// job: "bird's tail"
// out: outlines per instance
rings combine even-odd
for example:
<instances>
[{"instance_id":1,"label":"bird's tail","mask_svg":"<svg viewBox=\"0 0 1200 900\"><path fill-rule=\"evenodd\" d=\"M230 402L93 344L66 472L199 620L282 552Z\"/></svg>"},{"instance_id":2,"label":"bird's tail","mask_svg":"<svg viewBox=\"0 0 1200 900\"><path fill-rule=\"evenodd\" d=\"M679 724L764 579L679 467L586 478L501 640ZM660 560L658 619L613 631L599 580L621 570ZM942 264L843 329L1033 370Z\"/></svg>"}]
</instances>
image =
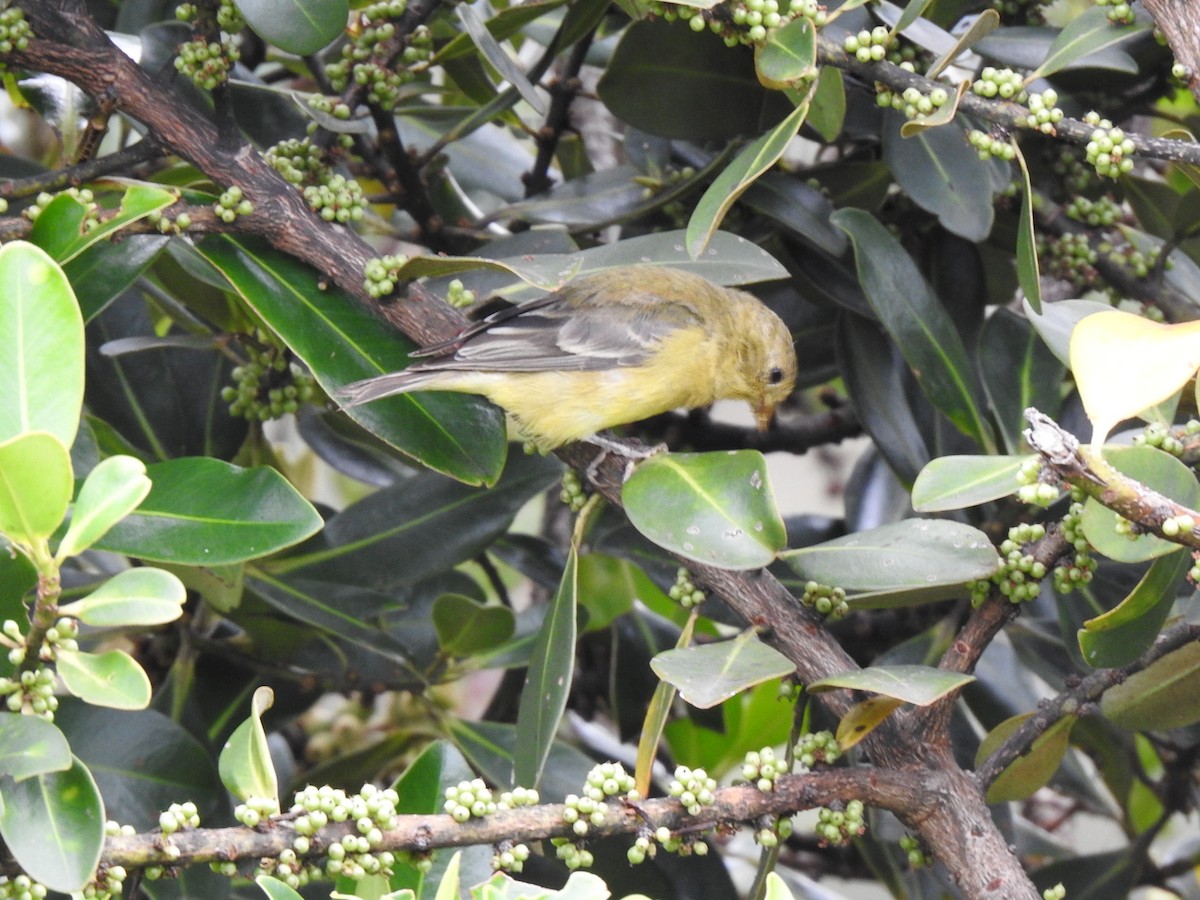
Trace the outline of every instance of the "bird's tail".
<instances>
[{"instance_id":1,"label":"bird's tail","mask_svg":"<svg viewBox=\"0 0 1200 900\"><path fill-rule=\"evenodd\" d=\"M372 377L345 385L334 392L334 399L343 407L356 406L389 396L419 390L436 389L435 384L438 380L439 372L406 370Z\"/></svg>"}]
</instances>

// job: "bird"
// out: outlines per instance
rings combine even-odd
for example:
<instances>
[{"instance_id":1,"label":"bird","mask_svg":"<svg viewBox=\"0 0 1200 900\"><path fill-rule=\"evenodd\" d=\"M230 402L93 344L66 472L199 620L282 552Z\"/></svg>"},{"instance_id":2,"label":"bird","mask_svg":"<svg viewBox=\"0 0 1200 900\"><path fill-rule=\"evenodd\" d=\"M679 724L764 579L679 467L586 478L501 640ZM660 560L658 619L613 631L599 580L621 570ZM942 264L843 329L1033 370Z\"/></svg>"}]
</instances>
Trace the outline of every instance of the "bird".
<instances>
[{"instance_id":1,"label":"bird","mask_svg":"<svg viewBox=\"0 0 1200 900\"><path fill-rule=\"evenodd\" d=\"M759 430L769 429L776 406L793 391L798 370L792 337L781 318L750 293L721 286L683 269L651 265L630 265L578 276L547 296L491 314L453 338L415 351L412 356L429 359L404 369L349 384L334 395L345 406L355 406L391 395L419 391L451 391L482 395L507 411L525 436L543 452L580 440L603 444L597 433L675 409L705 407L722 398L749 402Z\"/></svg>"}]
</instances>

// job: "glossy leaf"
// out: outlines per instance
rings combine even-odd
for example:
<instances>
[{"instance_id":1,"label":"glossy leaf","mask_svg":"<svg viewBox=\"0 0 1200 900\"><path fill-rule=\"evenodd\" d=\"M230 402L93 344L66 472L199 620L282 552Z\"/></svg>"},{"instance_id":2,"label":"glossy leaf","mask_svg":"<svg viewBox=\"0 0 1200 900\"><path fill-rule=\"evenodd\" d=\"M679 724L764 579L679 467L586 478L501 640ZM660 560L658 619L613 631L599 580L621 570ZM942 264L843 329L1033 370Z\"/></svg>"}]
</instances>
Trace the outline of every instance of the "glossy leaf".
<instances>
[{"instance_id":1,"label":"glossy leaf","mask_svg":"<svg viewBox=\"0 0 1200 900\"><path fill-rule=\"evenodd\" d=\"M968 142L960 125L955 123L922 131L910 137L902 137L903 117L894 113L885 113L883 132L883 157L897 183L916 204L937 217L941 225L949 231L968 240L978 242L986 239L990 233L994 217L991 181L986 162L980 160L978 153Z\"/></svg>"},{"instance_id":2,"label":"glossy leaf","mask_svg":"<svg viewBox=\"0 0 1200 900\"><path fill-rule=\"evenodd\" d=\"M270 875L259 875L255 877L255 882L271 900L304 900L300 894L285 883Z\"/></svg>"},{"instance_id":3,"label":"glossy leaf","mask_svg":"<svg viewBox=\"0 0 1200 900\"><path fill-rule=\"evenodd\" d=\"M515 630L515 618L513 612L506 607L493 604L481 604L468 597L456 594L444 594L436 600L432 609L432 621L437 631L439 644L444 652L452 656L469 656L494 648L510 638Z\"/></svg>"},{"instance_id":4,"label":"glossy leaf","mask_svg":"<svg viewBox=\"0 0 1200 900\"><path fill-rule=\"evenodd\" d=\"M60 561L88 549L114 525L137 507L145 498L152 486L143 463L134 457L119 455L103 459L88 474L74 503L69 527L58 547L56 556Z\"/></svg>"},{"instance_id":5,"label":"glossy leaf","mask_svg":"<svg viewBox=\"0 0 1200 900\"><path fill-rule=\"evenodd\" d=\"M845 750L858 744L905 702L892 697L874 696L855 704L840 720L835 736L840 748Z\"/></svg>"},{"instance_id":6,"label":"glossy leaf","mask_svg":"<svg viewBox=\"0 0 1200 900\"><path fill-rule=\"evenodd\" d=\"M1040 313L1034 311L1027 297L1023 304L1028 319L1044 342L1057 359L1065 365L1069 365L1069 348L1071 335L1075 327L1082 319L1095 313L1111 311L1112 307L1106 303L1090 300L1066 300L1044 305Z\"/></svg>"},{"instance_id":7,"label":"glossy leaf","mask_svg":"<svg viewBox=\"0 0 1200 900\"><path fill-rule=\"evenodd\" d=\"M919 706L928 706L975 680L974 676L918 665L891 665L887 666L873 666L825 677L807 685L808 692L820 692L839 688L866 691L893 698Z\"/></svg>"},{"instance_id":8,"label":"glossy leaf","mask_svg":"<svg viewBox=\"0 0 1200 900\"><path fill-rule=\"evenodd\" d=\"M1110 447L1104 450L1104 459L1119 471L1189 508L1200 508L1200 487L1191 471L1175 457L1156 448L1144 446ZM1179 545L1150 534L1142 534L1132 538L1117 532L1117 514L1090 497L1085 503L1082 522L1083 533L1100 554L1121 562L1139 562L1173 553Z\"/></svg>"},{"instance_id":9,"label":"glossy leaf","mask_svg":"<svg viewBox=\"0 0 1200 900\"><path fill-rule=\"evenodd\" d=\"M348 0L237 0L237 6L252 29L267 42L287 52L302 56L312 54L326 46L341 35L346 26L349 10Z\"/></svg>"},{"instance_id":10,"label":"glossy leaf","mask_svg":"<svg viewBox=\"0 0 1200 900\"><path fill-rule=\"evenodd\" d=\"M1085 661L1094 668L1120 667L1131 663L1151 647L1172 608L1180 587L1193 561L1189 552L1182 548L1173 553L1156 559L1131 592L1120 604L1103 614L1086 621L1078 633L1078 642Z\"/></svg>"},{"instance_id":11,"label":"glossy leaf","mask_svg":"<svg viewBox=\"0 0 1200 900\"><path fill-rule=\"evenodd\" d=\"M1042 313L1040 270L1035 238L1036 234L1033 215L1033 191L1028 166L1016 140L1011 142L1016 152L1016 157L1021 175L1022 199L1019 213L1017 234L1016 255L1018 282L1029 306L1037 315Z\"/></svg>"},{"instance_id":12,"label":"glossy leaf","mask_svg":"<svg viewBox=\"0 0 1200 900\"><path fill-rule=\"evenodd\" d=\"M63 615L75 617L84 623L96 627L117 627L164 624L176 620L182 613L182 606L186 599L186 589L178 577L167 571L151 567L137 567L118 572L85 597L61 606L59 612Z\"/></svg>"},{"instance_id":13,"label":"glossy leaf","mask_svg":"<svg viewBox=\"0 0 1200 900\"><path fill-rule=\"evenodd\" d=\"M6 778L0 779L0 833L8 850L26 874L53 890L68 893L81 890L94 874L104 842L104 806L94 780L85 766L77 758L68 769L33 776L18 782Z\"/></svg>"},{"instance_id":14,"label":"glossy leaf","mask_svg":"<svg viewBox=\"0 0 1200 900\"><path fill-rule=\"evenodd\" d=\"M1058 769L1069 745L1070 732L1077 719L1073 716L1066 716L1057 720L1033 741L1030 747L1000 773L987 790L987 802L998 803L1025 799L1048 783ZM976 768L994 752L1034 714L1026 713L1011 718L992 729L981 742L976 755Z\"/></svg>"},{"instance_id":15,"label":"glossy leaf","mask_svg":"<svg viewBox=\"0 0 1200 900\"><path fill-rule=\"evenodd\" d=\"M743 148L707 189L694 209L688 223L686 235L686 244L690 255L695 258L700 257L731 206L753 182L775 165L799 130L808 112L807 98L776 126Z\"/></svg>"},{"instance_id":16,"label":"glossy leaf","mask_svg":"<svg viewBox=\"0 0 1200 900\"><path fill-rule=\"evenodd\" d=\"M1200 643L1191 642L1169 653L1106 692L1101 701L1101 711L1113 723L1128 730L1149 731L1186 727L1200 720Z\"/></svg>"},{"instance_id":17,"label":"glossy leaf","mask_svg":"<svg viewBox=\"0 0 1200 900\"><path fill-rule=\"evenodd\" d=\"M796 665L780 653L759 640L751 630L728 641L698 645L665 651L654 657L651 666L656 675L676 688L683 699L696 708L708 709L760 683L792 674Z\"/></svg>"},{"instance_id":18,"label":"glossy leaf","mask_svg":"<svg viewBox=\"0 0 1200 900\"><path fill-rule=\"evenodd\" d=\"M38 717L3 711L0 715L0 780L7 776L18 782L35 775L69 769L72 764L71 749L65 736L54 724Z\"/></svg>"},{"instance_id":19,"label":"glossy leaf","mask_svg":"<svg viewBox=\"0 0 1200 900\"><path fill-rule=\"evenodd\" d=\"M250 716L238 726L226 741L219 758L219 774L224 785L234 796L244 801L252 797L275 801L278 810L278 783L261 717L274 704L274 692L267 686L256 688L252 699Z\"/></svg>"},{"instance_id":20,"label":"glossy leaf","mask_svg":"<svg viewBox=\"0 0 1200 900\"><path fill-rule=\"evenodd\" d=\"M930 592L931 596L941 599L938 588L950 587L958 589L968 581L990 577L1001 562L991 543L983 533L967 525L942 519L908 519L900 522L849 535L809 547L788 551L780 556L801 578L827 585L844 587L848 592L886 592L907 589Z\"/></svg>"},{"instance_id":21,"label":"glossy leaf","mask_svg":"<svg viewBox=\"0 0 1200 900\"><path fill-rule=\"evenodd\" d=\"M58 437L42 431L23 433L0 444L0 532L14 541L30 544L47 539L58 528L66 514L73 488L72 468L69 453Z\"/></svg>"},{"instance_id":22,"label":"glossy leaf","mask_svg":"<svg viewBox=\"0 0 1200 900\"><path fill-rule=\"evenodd\" d=\"M65 264L100 242L111 239L122 229L176 202L179 198L177 193L157 185L113 179L113 183L126 188L118 212L106 218L95 227L89 228L83 227L82 205L69 196L61 195L52 201L53 211L48 207L36 222L31 236L34 242L43 248L61 264ZM60 217L58 204L63 204L61 210L67 214ZM77 209L71 209L63 201L76 205Z\"/></svg>"},{"instance_id":23,"label":"glossy leaf","mask_svg":"<svg viewBox=\"0 0 1200 900\"><path fill-rule=\"evenodd\" d=\"M329 393L353 381L406 367L413 344L346 295L323 284L315 272L295 260L251 242L226 236L209 238L197 247L204 257L228 277L241 296L310 368L318 381ZM505 438L501 411L477 397L445 392L398 395L349 410L350 416L385 441L429 467L471 484L491 484L497 476L504 462Z\"/></svg>"},{"instance_id":24,"label":"glossy leaf","mask_svg":"<svg viewBox=\"0 0 1200 900\"><path fill-rule=\"evenodd\" d=\"M273 468L243 469L216 459L198 457L172 460L152 465L146 470L154 486L135 512L118 522L94 546L156 562L214 566L263 557L307 538L319 530L323 522L313 507Z\"/></svg>"},{"instance_id":25,"label":"glossy leaf","mask_svg":"<svg viewBox=\"0 0 1200 900\"><path fill-rule=\"evenodd\" d=\"M750 51L726 47L716 35L692 32L685 22L668 23L659 19L638 21L625 30L598 85L599 96L610 111L623 122L649 134L676 139L699 141L729 138L745 134L757 134L775 124L789 112L790 106L780 93L764 90L757 80ZM652 92L645 89L650 83L656 87Z\"/></svg>"},{"instance_id":26,"label":"glossy leaf","mask_svg":"<svg viewBox=\"0 0 1200 900\"><path fill-rule=\"evenodd\" d=\"M667 549L703 563L731 569L748 569L766 566L786 544L786 533L771 491L764 457L756 451L734 451L726 453L672 454L654 456L638 466L623 487L622 497L631 523L646 537Z\"/></svg>"},{"instance_id":27,"label":"glossy leaf","mask_svg":"<svg viewBox=\"0 0 1200 900\"><path fill-rule=\"evenodd\" d=\"M1179 391L1200 367L1200 322L1164 324L1118 310L1110 310L1082 318L1073 330L1070 343L1070 365L1086 412L1093 425L1092 445L1099 448L1119 422L1166 400ZM1128 377L1131 370L1139 373L1137 378Z\"/></svg>"},{"instance_id":28,"label":"glossy leaf","mask_svg":"<svg viewBox=\"0 0 1200 900\"><path fill-rule=\"evenodd\" d=\"M1018 471L1033 455L1020 456L943 456L931 460L917 477L912 490L912 504L915 511L925 513L962 509L999 499L1016 493L1020 486L1016 478Z\"/></svg>"},{"instance_id":29,"label":"glossy leaf","mask_svg":"<svg viewBox=\"0 0 1200 900\"><path fill-rule=\"evenodd\" d=\"M562 577L535 642L518 709L512 783L535 788L539 783L565 708L574 672L578 601L578 559L576 547L572 546L568 553Z\"/></svg>"},{"instance_id":30,"label":"glossy leaf","mask_svg":"<svg viewBox=\"0 0 1200 900\"><path fill-rule=\"evenodd\" d=\"M769 30L766 41L755 46L755 64L758 78L766 87L778 90L788 86L792 86L814 74L816 55L815 31L811 21L803 16L797 16L778 28Z\"/></svg>"},{"instance_id":31,"label":"glossy leaf","mask_svg":"<svg viewBox=\"0 0 1200 900\"><path fill-rule=\"evenodd\" d=\"M1050 47L1046 57L1026 79L1027 83L1045 77L1086 59L1090 55L1115 47L1135 35L1145 30L1145 25L1118 26L1109 21L1105 9L1098 7L1093 7L1085 10L1064 27Z\"/></svg>"},{"instance_id":32,"label":"glossy leaf","mask_svg":"<svg viewBox=\"0 0 1200 900\"><path fill-rule=\"evenodd\" d=\"M171 239L168 235L147 234L126 235L119 241L106 241L96 244L79 254L63 265L63 270L77 295L80 309L85 322L89 321L110 302L129 287L155 260Z\"/></svg>"},{"instance_id":33,"label":"glossy leaf","mask_svg":"<svg viewBox=\"0 0 1200 900\"><path fill-rule=\"evenodd\" d=\"M834 210L832 203L815 187L780 173L771 172L766 174L747 189L742 199L744 204L770 217L800 238L820 250L836 257L844 252L848 244L844 233L830 224L830 217ZM709 249L714 248L722 233L717 233Z\"/></svg>"},{"instance_id":34,"label":"glossy leaf","mask_svg":"<svg viewBox=\"0 0 1200 900\"><path fill-rule=\"evenodd\" d=\"M997 65L1001 65L1028 70L1033 70L1045 62L1053 44L1061 38L1061 32L1053 28L1037 26L1007 26L998 29L977 43L976 51ZM1112 45L1089 53L1068 63L1063 69L1103 69L1133 74L1139 70L1134 59L1118 45Z\"/></svg>"},{"instance_id":35,"label":"glossy leaf","mask_svg":"<svg viewBox=\"0 0 1200 900\"><path fill-rule=\"evenodd\" d=\"M841 134L846 114L846 92L841 70L834 66L825 66L820 68L816 85L811 96L810 109L806 123L827 141L832 143Z\"/></svg>"},{"instance_id":36,"label":"glossy leaf","mask_svg":"<svg viewBox=\"0 0 1200 900\"><path fill-rule=\"evenodd\" d=\"M42 431L56 436L65 448L73 444L79 420L84 388L84 341L83 322L75 296L65 275L44 251L20 240L0 246L0 282L5 288L0 294L0 443L25 432Z\"/></svg>"},{"instance_id":37,"label":"glossy leaf","mask_svg":"<svg viewBox=\"0 0 1200 900\"><path fill-rule=\"evenodd\" d=\"M971 437L985 450L994 450L994 443L977 403L979 388L963 342L945 309L937 300L912 260L899 243L873 216L859 209L841 209L832 218L834 224L846 231L854 245L859 281L872 307L896 342L928 397L961 431Z\"/></svg>"},{"instance_id":38,"label":"glossy leaf","mask_svg":"<svg viewBox=\"0 0 1200 900\"><path fill-rule=\"evenodd\" d=\"M1056 415L1060 406L1065 368L1047 347L1027 319L1007 309L999 309L986 320L979 339L979 364L984 386L1006 447L1013 454L1025 449L1023 437L1026 409L1033 407L1050 416Z\"/></svg>"},{"instance_id":39,"label":"glossy leaf","mask_svg":"<svg viewBox=\"0 0 1200 900\"><path fill-rule=\"evenodd\" d=\"M87 703L116 709L135 710L144 709L151 700L151 687L149 679L139 663L123 650L112 650L99 654L67 650L60 647L56 652L56 668L67 690Z\"/></svg>"}]
</instances>

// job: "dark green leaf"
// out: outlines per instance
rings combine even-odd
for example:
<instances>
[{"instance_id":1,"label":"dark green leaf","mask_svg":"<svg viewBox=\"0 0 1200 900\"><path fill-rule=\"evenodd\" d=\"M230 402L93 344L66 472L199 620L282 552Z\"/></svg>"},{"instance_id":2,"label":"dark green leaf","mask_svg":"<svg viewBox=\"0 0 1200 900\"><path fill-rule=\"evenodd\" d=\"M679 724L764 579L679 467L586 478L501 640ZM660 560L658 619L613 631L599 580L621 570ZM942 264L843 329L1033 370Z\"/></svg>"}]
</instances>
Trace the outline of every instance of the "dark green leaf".
<instances>
[{"instance_id":1,"label":"dark green leaf","mask_svg":"<svg viewBox=\"0 0 1200 900\"><path fill-rule=\"evenodd\" d=\"M35 716L5 712L0 714L0 780L7 775L18 781L40 774L68 769L72 765L71 750L67 739L56 725Z\"/></svg>"},{"instance_id":2,"label":"dark green leaf","mask_svg":"<svg viewBox=\"0 0 1200 900\"><path fill-rule=\"evenodd\" d=\"M84 320L88 322L110 302L130 286L154 261L171 239L166 235L127 235L120 241L104 241L89 248L66 263L63 269L75 291Z\"/></svg>"},{"instance_id":3,"label":"dark green leaf","mask_svg":"<svg viewBox=\"0 0 1200 900\"><path fill-rule=\"evenodd\" d=\"M97 547L151 561L195 565L221 565L262 557L303 540L320 530L322 522L315 509L273 468L242 469L212 458L185 458L154 464L146 470L154 486L136 511L121 521L96 543Z\"/></svg>"},{"instance_id":4,"label":"dark green leaf","mask_svg":"<svg viewBox=\"0 0 1200 900\"><path fill-rule=\"evenodd\" d=\"M873 308L897 344L929 398L958 428L977 442L982 449L995 451L994 440L977 404L979 388L964 345L945 309L937 300L912 260L897 241L876 218L861 210L844 208L833 215L832 222L846 231L854 245L859 280Z\"/></svg>"},{"instance_id":5,"label":"dark green leaf","mask_svg":"<svg viewBox=\"0 0 1200 900\"><path fill-rule=\"evenodd\" d=\"M786 544L786 533L769 484L765 460L758 451L735 451L726 453L670 454L655 456L640 464L624 485L622 496L630 522L643 534L661 546L695 560L724 568L747 569L766 566Z\"/></svg>"},{"instance_id":6,"label":"dark green leaf","mask_svg":"<svg viewBox=\"0 0 1200 900\"><path fill-rule=\"evenodd\" d=\"M1005 444L1010 453L1019 453L1023 448L1024 411L1031 406L1048 415L1055 416L1061 404L1061 386L1066 369L1048 348L1027 319L1008 309L1000 309L987 319L979 339L979 361L985 389L988 395Z\"/></svg>"},{"instance_id":7,"label":"dark green leaf","mask_svg":"<svg viewBox=\"0 0 1200 900\"><path fill-rule=\"evenodd\" d=\"M544 115L546 106L545 97L539 93L514 60L506 53L473 6L461 4L455 8L456 14L482 55L504 80L517 90L528 105L536 112Z\"/></svg>"},{"instance_id":8,"label":"dark green leaf","mask_svg":"<svg viewBox=\"0 0 1200 900\"><path fill-rule=\"evenodd\" d=\"M1156 559L1129 595L1116 607L1101 615L1086 621L1078 633L1079 646L1086 662L1094 668L1120 667L1133 662L1153 644L1175 601L1179 588L1193 561L1190 553L1181 547L1177 552Z\"/></svg>"},{"instance_id":9,"label":"dark green leaf","mask_svg":"<svg viewBox=\"0 0 1200 900\"><path fill-rule=\"evenodd\" d=\"M531 659L521 696L517 719L515 755L513 765L512 783L527 787L537 787L539 783L564 711L574 672L578 601L578 556L573 545L569 550L562 578L534 645Z\"/></svg>"},{"instance_id":10,"label":"dark green leaf","mask_svg":"<svg viewBox=\"0 0 1200 900\"><path fill-rule=\"evenodd\" d=\"M753 632L745 632L732 640L669 650L655 656L650 665L658 676L675 687L683 699L693 706L704 709L713 707L736 695L768 680L784 677L795 670L795 665L780 653L759 640Z\"/></svg>"},{"instance_id":11,"label":"dark green leaf","mask_svg":"<svg viewBox=\"0 0 1200 900\"><path fill-rule=\"evenodd\" d=\"M330 392L353 381L405 368L413 344L360 306L347 295L324 284L313 270L275 251L232 237L213 237L200 244L199 251L231 280L241 296L311 369L321 385ZM399 395L351 409L350 415L381 438L431 468L472 484L492 483L502 467L505 449L502 413L480 398L444 392Z\"/></svg>"},{"instance_id":12,"label":"dark green leaf","mask_svg":"<svg viewBox=\"0 0 1200 900\"><path fill-rule=\"evenodd\" d=\"M847 244L845 234L830 224L830 217L834 210L832 203L817 189L789 175L771 172L760 178L748 188L742 198L745 205L767 215L805 241L831 256L838 257L845 251Z\"/></svg>"},{"instance_id":13,"label":"dark green leaf","mask_svg":"<svg viewBox=\"0 0 1200 900\"><path fill-rule=\"evenodd\" d=\"M834 142L842 130L846 113L846 94L841 70L834 66L825 66L820 69L816 86L812 94L809 114L806 123L828 142Z\"/></svg>"},{"instance_id":14,"label":"dark green leaf","mask_svg":"<svg viewBox=\"0 0 1200 900\"><path fill-rule=\"evenodd\" d=\"M251 28L268 43L273 44L287 52L302 56L312 54L329 44L340 35L346 26L349 10L348 0L237 0L237 5Z\"/></svg>"},{"instance_id":15,"label":"dark green leaf","mask_svg":"<svg viewBox=\"0 0 1200 900\"><path fill-rule=\"evenodd\" d=\"M179 199L176 192L148 183L129 182L122 199L119 211L92 228L84 228L83 209L79 202L66 195L59 195L43 213L35 225L32 238L60 263L65 264L100 242L110 239L121 229L174 203Z\"/></svg>"},{"instance_id":16,"label":"dark green leaf","mask_svg":"<svg viewBox=\"0 0 1200 900\"><path fill-rule=\"evenodd\" d=\"M443 651L452 656L469 656L494 648L511 637L515 628L515 618L513 612L506 607L495 604L481 604L468 597L455 594L447 594L438 598L432 609L433 622L438 634L438 641Z\"/></svg>"},{"instance_id":17,"label":"dark green leaf","mask_svg":"<svg viewBox=\"0 0 1200 900\"><path fill-rule=\"evenodd\" d=\"M597 88L607 108L621 120L649 134L694 141L725 139L740 135L759 133L777 122L790 111L790 105L779 92L765 90L758 82L750 52L741 48L726 48L720 38L708 32L696 34L684 22L668 23L660 19L637 21L625 31Z\"/></svg>"},{"instance_id":18,"label":"dark green leaf","mask_svg":"<svg viewBox=\"0 0 1200 900\"><path fill-rule=\"evenodd\" d=\"M19 782L0 777L0 831L8 850L26 873L53 890L68 893L81 890L93 875L103 847L105 812L102 800L91 774L81 761L76 758L71 767L62 771L32 776Z\"/></svg>"},{"instance_id":19,"label":"dark green leaf","mask_svg":"<svg viewBox=\"0 0 1200 900\"><path fill-rule=\"evenodd\" d=\"M1091 7L1076 16L1060 33L1050 47L1046 57L1028 77L1031 81L1039 77L1043 78L1076 64L1081 64L1089 57L1115 47L1133 36L1146 31L1149 26L1145 23L1126 26L1115 25L1107 19L1107 11L1100 7ZM1127 57L1132 67L1128 71L1137 72L1137 65L1132 59Z\"/></svg>"},{"instance_id":20,"label":"dark green leaf","mask_svg":"<svg viewBox=\"0 0 1200 900\"><path fill-rule=\"evenodd\" d=\"M1183 727L1200 721L1200 643L1191 642L1169 653L1106 692L1101 700L1101 710L1106 717L1117 725L1128 730L1152 731Z\"/></svg>"},{"instance_id":21,"label":"dark green leaf","mask_svg":"<svg viewBox=\"0 0 1200 900\"><path fill-rule=\"evenodd\" d=\"M976 679L974 676L919 665L893 665L889 666L874 666L842 673L817 680L806 686L811 693L841 688L866 691L894 698L920 706L928 706Z\"/></svg>"},{"instance_id":22,"label":"dark green leaf","mask_svg":"<svg viewBox=\"0 0 1200 900\"><path fill-rule=\"evenodd\" d=\"M927 130L911 137L901 137L902 115L886 113L882 133L884 158L896 181L918 206L937 216L940 223L949 231L971 241L982 241L989 235L994 217L991 182L987 166L970 144L958 122Z\"/></svg>"},{"instance_id":23,"label":"dark green leaf","mask_svg":"<svg viewBox=\"0 0 1200 900\"><path fill-rule=\"evenodd\" d=\"M967 508L1014 494L1020 488L1016 476L1021 467L1032 456L943 456L930 461L917 477L912 490L912 505L917 512L936 512Z\"/></svg>"},{"instance_id":24,"label":"dark green leaf","mask_svg":"<svg viewBox=\"0 0 1200 900\"><path fill-rule=\"evenodd\" d=\"M759 79L765 86L775 89L792 86L814 74L816 55L815 29L810 19L804 16L796 16L784 25L768 31L767 40L755 46L755 64Z\"/></svg>"}]
</instances>

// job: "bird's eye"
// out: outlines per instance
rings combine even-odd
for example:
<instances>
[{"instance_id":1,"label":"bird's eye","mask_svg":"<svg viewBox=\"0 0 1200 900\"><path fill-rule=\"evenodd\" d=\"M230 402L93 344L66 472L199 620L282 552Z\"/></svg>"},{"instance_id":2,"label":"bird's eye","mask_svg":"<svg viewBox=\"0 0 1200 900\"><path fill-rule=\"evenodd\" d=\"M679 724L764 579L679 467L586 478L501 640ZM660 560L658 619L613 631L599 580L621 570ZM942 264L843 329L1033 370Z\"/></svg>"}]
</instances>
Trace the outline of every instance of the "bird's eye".
<instances>
[{"instance_id":1,"label":"bird's eye","mask_svg":"<svg viewBox=\"0 0 1200 900\"><path fill-rule=\"evenodd\" d=\"M768 382L773 385L778 384L783 380L784 374L782 370L778 367L774 367L769 370L768 377Z\"/></svg>"}]
</instances>

